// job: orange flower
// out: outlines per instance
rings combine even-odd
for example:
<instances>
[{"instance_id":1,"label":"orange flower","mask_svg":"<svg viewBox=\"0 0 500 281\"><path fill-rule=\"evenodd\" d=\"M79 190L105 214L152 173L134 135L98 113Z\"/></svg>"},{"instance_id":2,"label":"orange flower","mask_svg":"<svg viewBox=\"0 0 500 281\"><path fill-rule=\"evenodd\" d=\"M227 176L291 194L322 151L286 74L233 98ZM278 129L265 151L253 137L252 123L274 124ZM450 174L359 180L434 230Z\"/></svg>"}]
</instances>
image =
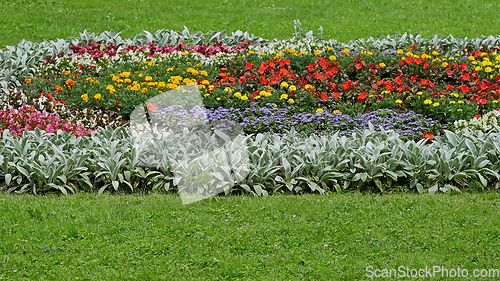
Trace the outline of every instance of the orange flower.
<instances>
[{"instance_id":1,"label":"orange flower","mask_svg":"<svg viewBox=\"0 0 500 281\"><path fill-rule=\"evenodd\" d=\"M69 80L66 80L65 84L69 87L71 87L75 85L77 83L73 80L71 79L67 79Z\"/></svg>"},{"instance_id":2,"label":"orange flower","mask_svg":"<svg viewBox=\"0 0 500 281\"><path fill-rule=\"evenodd\" d=\"M59 85L57 87L56 85L55 94L59 94L63 89L63 87Z\"/></svg>"},{"instance_id":3,"label":"orange flower","mask_svg":"<svg viewBox=\"0 0 500 281\"><path fill-rule=\"evenodd\" d=\"M425 133L424 132L423 137L429 140L432 140L434 136L433 134Z\"/></svg>"}]
</instances>

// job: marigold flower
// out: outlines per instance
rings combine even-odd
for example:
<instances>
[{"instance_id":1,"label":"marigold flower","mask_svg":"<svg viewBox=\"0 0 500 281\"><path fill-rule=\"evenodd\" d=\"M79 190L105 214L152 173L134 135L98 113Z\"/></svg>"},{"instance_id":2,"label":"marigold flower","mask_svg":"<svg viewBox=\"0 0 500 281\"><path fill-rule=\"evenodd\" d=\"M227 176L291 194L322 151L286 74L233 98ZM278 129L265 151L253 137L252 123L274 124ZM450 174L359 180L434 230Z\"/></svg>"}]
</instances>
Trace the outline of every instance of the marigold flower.
<instances>
[{"instance_id":1,"label":"marigold flower","mask_svg":"<svg viewBox=\"0 0 500 281\"><path fill-rule=\"evenodd\" d=\"M314 50L314 55L316 56L320 56L321 55L321 51L320 50L316 50L315 52Z\"/></svg>"},{"instance_id":2,"label":"marigold flower","mask_svg":"<svg viewBox=\"0 0 500 281\"><path fill-rule=\"evenodd\" d=\"M335 61L336 60L336 56L332 55L329 57L330 62L331 61Z\"/></svg>"},{"instance_id":3,"label":"marigold flower","mask_svg":"<svg viewBox=\"0 0 500 281\"><path fill-rule=\"evenodd\" d=\"M403 55L404 53L405 52L401 49L399 49L395 52L399 55Z\"/></svg>"},{"instance_id":4,"label":"marigold flower","mask_svg":"<svg viewBox=\"0 0 500 281\"><path fill-rule=\"evenodd\" d=\"M386 66L386 64L384 63L380 63L379 66L381 68L385 68Z\"/></svg>"},{"instance_id":5,"label":"marigold flower","mask_svg":"<svg viewBox=\"0 0 500 281\"><path fill-rule=\"evenodd\" d=\"M76 83L75 81L71 79L67 79L65 83L68 87L73 87Z\"/></svg>"},{"instance_id":6,"label":"marigold flower","mask_svg":"<svg viewBox=\"0 0 500 281\"><path fill-rule=\"evenodd\" d=\"M26 84L28 84L32 82L33 81L29 78L26 78L25 81Z\"/></svg>"},{"instance_id":7,"label":"marigold flower","mask_svg":"<svg viewBox=\"0 0 500 281\"><path fill-rule=\"evenodd\" d=\"M248 53L250 54L254 54L256 53L252 50L249 50Z\"/></svg>"},{"instance_id":8,"label":"marigold flower","mask_svg":"<svg viewBox=\"0 0 500 281\"><path fill-rule=\"evenodd\" d=\"M95 94L94 97L94 99L100 99L101 98L101 94Z\"/></svg>"},{"instance_id":9,"label":"marigold flower","mask_svg":"<svg viewBox=\"0 0 500 281\"><path fill-rule=\"evenodd\" d=\"M431 54L435 56L439 55L438 54L438 52L434 50Z\"/></svg>"},{"instance_id":10,"label":"marigold flower","mask_svg":"<svg viewBox=\"0 0 500 281\"><path fill-rule=\"evenodd\" d=\"M81 94L81 98L86 102L88 101L88 95L87 94L83 94L82 96Z\"/></svg>"},{"instance_id":11,"label":"marigold flower","mask_svg":"<svg viewBox=\"0 0 500 281\"><path fill-rule=\"evenodd\" d=\"M142 94L146 94L148 90L147 88L142 88L141 91Z\"/></svg>"},{"instance_id":12,"label":"marigold flower","mask_svg":"<svg viewBox=\"0 0 500 281\"><path fill-rule=\"evenodd\" d=\"M150 76L146 76L145 79L146 82L148 82L152 81L152 77Z\"/></svg>"}]
</instances>

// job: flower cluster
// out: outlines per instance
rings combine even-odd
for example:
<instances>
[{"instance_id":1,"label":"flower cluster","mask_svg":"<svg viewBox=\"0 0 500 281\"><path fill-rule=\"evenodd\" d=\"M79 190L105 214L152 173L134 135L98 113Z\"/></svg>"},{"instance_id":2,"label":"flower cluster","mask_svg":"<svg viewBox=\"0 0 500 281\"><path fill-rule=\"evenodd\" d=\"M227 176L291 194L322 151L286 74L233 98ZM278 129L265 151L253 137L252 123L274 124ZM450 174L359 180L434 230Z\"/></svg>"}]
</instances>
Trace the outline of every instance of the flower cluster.
<instances>
[{"instance_id":1,"label":"flower cluster","mask_svg":"<svg viewBox=\"0 0 500 281\"><path fill-rule=\"evenodd\" d=\"M465 131L463 132L472 131L480 131L487 132L494 129L499 129L500 115L500 110L496 109L485 114L481 116L477 115L473 118L468 121L464 120L458 120L454 122L454 124L458 131Z\"/></svg>"},{"instance_id":2,"label":"flower cluster","mask_svg":"<svg viewBox=\"0 0 500 281\"><path fill-rule=\"evenodd\" d=\"M65 119L61 119L59 115L55 114L49 114L37 112L33 106L27 106L24 104L18 109L0 110L0 133L8 129L14 136L22 135L24 131L31 130L38 128L45 131L47 133L54 133L60 130L68 132L76 136L81 136L90 134L91 131L83 129L81 125L76 125Z\"/></svg>"}]
</instances>

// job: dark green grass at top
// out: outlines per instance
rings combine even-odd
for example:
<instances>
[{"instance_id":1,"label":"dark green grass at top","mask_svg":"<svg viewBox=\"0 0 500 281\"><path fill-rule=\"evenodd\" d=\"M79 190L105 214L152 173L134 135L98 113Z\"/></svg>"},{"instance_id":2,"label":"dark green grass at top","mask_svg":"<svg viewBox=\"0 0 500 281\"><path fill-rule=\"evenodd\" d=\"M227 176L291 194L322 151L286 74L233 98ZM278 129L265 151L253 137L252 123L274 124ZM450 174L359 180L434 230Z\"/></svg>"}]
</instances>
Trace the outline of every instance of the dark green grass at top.
<instances>
[{"instance_id":1,"label":"dark green grass at top","mask_svg":"<svg viewBox=\"0 0 500 281\"><path fill-rule=\"evenodd\" d=\"M495 35L499 33L500 2L496 0L460 0L456 1L406 0L337 0L333 1L271 0L219 0L215 1L195 0L132 0L112 1L90 0L68 1L33 0L9 0L0 2L0 48L19 43L22 39L37 42L59 38L65 39L70 36L78 36L85 28L90 32L99 33L112 29L116 31L124 31L123 36L131 38L143 30L153 32L160 29L182 30L186 26L191 31L200 31L207 32L211 30L233 32L237 30L247 31L261 37L269 39L277 38L282 39L291 37L293 33L293 20L300 20L305 31L313 30L317 32L320 26L324 27L323 37L345 42L356 38L377 37L406 32L423 34L423 36L442 35L477 37L481 35Z\"/></svg>"},{"instance_id":2,"label":"dark green grass at top","mask_svg":"<svg viewBox=\"0 0 500 281\"><path fill-rule=\"evenodd\" d=\"M98 196L94 194L80 194L69 196L26 196L0 195L0 280L114 280L366 280L369 273L365 268L382 269L406 268L415 269L436 266L448 269L467 269L471 276L474 269L500 269L500 201L496 193L450 195L446 194L430 195L398 194L386 195L336 194L329 195L277 196L253 198L246 196L217 197L183 206L179 197L174 195L156 195ZM421 280L444 280L438 276Z\"/></svg>"}]
</instances>

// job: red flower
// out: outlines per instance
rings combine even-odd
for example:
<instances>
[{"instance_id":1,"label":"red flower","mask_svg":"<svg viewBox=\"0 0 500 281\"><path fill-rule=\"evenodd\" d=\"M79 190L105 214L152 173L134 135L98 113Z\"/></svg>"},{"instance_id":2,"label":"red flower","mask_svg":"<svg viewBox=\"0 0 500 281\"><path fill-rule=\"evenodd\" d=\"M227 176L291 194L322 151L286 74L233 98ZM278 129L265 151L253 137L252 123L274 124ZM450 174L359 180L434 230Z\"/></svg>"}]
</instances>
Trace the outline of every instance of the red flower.
<instances>
[{"instance_id":1,"label":"red flower","mask_svg":"<svg viewBox=\"0 0 500 281\"><path fill-rule=\"evenodd\" d=\"M246 65L246 69L248 70L252 70L254 66L254 64L246 62L245 61Z\"/></svg>"},{"instance_id":2,"label":"red flower","mask_svg":"<svg viewBox=\"0 0 500 281\"><path fill-rule=\"evenodd\" d=\"M327 98L327 94L324 92L322 92L320 98L322 100L326 100Z\"/></svg>"},{"instance_id":3,"label":"red flower","mask_svg":"<svg viewBox=\"0 0 500 281\"><path fill-rule=\"evenodd\" d=\"M424 61L420 58L416 58L418 59L415 59L416 64L419 64L423 62Z\"/></svg>"},{"instance_id":4,"label":"red flower","mask_svg":"<svg viewBox=\"0 0 500 281\"><path fill-rule=\"evenodd\" d=\"M463 63L458 67L463 71L467 69L467 64Z\"/></svg>"},{"instance_id":5,"label":"red flower","mask_svg":"<svg viewBox=\"0 0 500 281\"><path fill-rule=\"evenodd\" d=\"M148 108L149 111L153 111L157 110L157 106L158 105L149 103L147 104Z\"/></svg>"},{"instance_id":6,"label":"red flower","mask_svg":"<svg viewBox=\"0 0 500 281\"><path fill-rule=\"evenodd\" d=\"M475 118L478 119L480 118L480 115L475 115Z\"/></svg>"},{"instance_id":7,"label":"red flower","mask_svg":"<svg viewBox=\"0 0 500 281\"><path fill-rule=\"evenodd\" d=\"M468 86L466 85L462 85L460 89L461 89L461 91L465 93L469 91L470 90Z\"/></svg>"},{"instance_id":8,"label":"red flower","mask_svg":"<svg viewBox=\"0 0 500 281\"><path fill-rule=\"evenodd\" d=\"M362 65L360 64L356 64L355 66L356 70L357 68L358 70L362 68Z\"/></svg>"},{"instance_id":9,"label":"red flower","mask_svg":"<svg viewBox=\"0 0 500 281\"><path fill-rule=\"evenodd\" d=\"M425 133L424 132L423 137L429 140L432 140L434 136L433 134Z\"/></svg>"},{"instance_id":10,"label":"red flower","mask_svg":"<svg viewBox=\"0 0 500 281\"><path fill-rule=\"evenodd\" d=\"M357 100L358 98L358 102L360 102L367 98L367 94L366 91L362 93L358 96Z\"/></svg>"},{"instance_id":11,"label":"red flower","mask_svg":"<svg viewBox=\"0 0 500 281\"><path fill-rule=\"evenodd\" d=\"M479 104L484 105L487 103L487 100L483 98L484 99L479 99L478 102Z\"/></svg>"}]
</instances>

